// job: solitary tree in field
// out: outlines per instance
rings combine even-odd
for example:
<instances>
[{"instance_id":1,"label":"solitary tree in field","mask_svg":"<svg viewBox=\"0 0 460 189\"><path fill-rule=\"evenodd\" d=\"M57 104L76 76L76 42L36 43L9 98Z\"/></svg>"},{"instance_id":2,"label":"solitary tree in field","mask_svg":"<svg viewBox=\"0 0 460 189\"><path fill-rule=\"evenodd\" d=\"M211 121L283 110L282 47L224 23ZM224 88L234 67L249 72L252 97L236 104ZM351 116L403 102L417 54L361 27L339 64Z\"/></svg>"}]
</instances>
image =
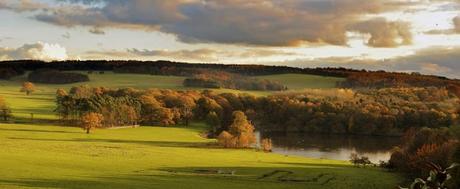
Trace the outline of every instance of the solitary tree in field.
<instances>
[{"instance_id":1,"label":"solitary tree in field","mask_svg":"<svg viewBox=\"0 0 460 189\"><path fill-rule=\"evenodd\" d=\"M86 132L88 135L90 132L90 130L97 128L102 126L103 116L102 114L96 113L91 113L93 112L85 114L81 117L81 126Z\"/></svg>"},{"instance_id":2,"label":"solitary tree in field","mask_svg":"<svg viewBox=\"0 0 460 189\"><path fill-rule=\"evenodd\" d=\"M35 85L33 83L29 82L24 82L22 85L22 86L20 90L20 92L25 92L27 96L28 95L29 95L36 90L35 87Z\"/></svg>"}]
</instances>

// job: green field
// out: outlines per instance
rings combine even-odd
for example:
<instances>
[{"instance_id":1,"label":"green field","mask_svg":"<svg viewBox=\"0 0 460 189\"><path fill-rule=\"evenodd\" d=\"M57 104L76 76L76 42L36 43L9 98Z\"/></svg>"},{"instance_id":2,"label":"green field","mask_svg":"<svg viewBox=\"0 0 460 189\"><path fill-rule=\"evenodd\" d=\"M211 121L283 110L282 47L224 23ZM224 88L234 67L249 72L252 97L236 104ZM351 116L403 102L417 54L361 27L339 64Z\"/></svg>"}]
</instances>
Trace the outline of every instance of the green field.
<instances>
[{"instance_id":1,"label":"green field","mask_svg":"<svg viewBox=\"0 0 460 189\"><path fill-rule=\"evenodd\" d=\"M157 76L107 73L102 75L90 74L91 82L67 85L49 85L37 84L37 91L29 96L19 92L20 84L26 79L22 76L9 81L0 81L0 96L3 96L12 108L16 120L23 123L9 124L0 123L0 188L62 188L66 189L111 188L217 188L338 188L392 188L402 181L399 175L376 168L357 168L343 161L304 158L259 152L254 150L238 150L222 149L216 146L215 141L200 137L200 133L204 131L204 125L196 123L192 126L187 128L146 127L118 129L100 129L89 135L79 128L60 126L50 126L49 121L56 120L53 110L55 106L54 99L56 89L61 88L67 89L76 85L103 86L113 88L133 87L138 88L158 88L186 90L182 85L183 77ZM263 77L282 82L291 89L300 90L307 88L329 88L334 86L338 78L325 78L314 76L288 74ZM242 91L258 95L267 95L271 92ZM35 116L34 125L29 125L31 113ZM222 89L217 92L242 92ZM46 122L39 122L42 118Z\"/></svg>"},{"instance_id":2,"label":"green field","mask_svg":"<svg viewBox=\"0 0 460 189\"><path fill-rule=\"evenodd\" d=\"M378 188L386 189L394 187L400 181L396 175L376 168L360 168L354 167L343 161L325 160L294 157L258 152L254 150L232 150L216 148L213 140L204 139L199 136L202 126L196 124L190 128L143 127L137 128L96 130L93 134L88 135L78 128L50 126L40 126L0 124L0 144L1 148L0 157L0 188L63 188L67 189L110 188L255 188ZM264 174L268 174L276 170L293 172L284 179L288 181L282 181L278 178L284 173L279 173L262 178ZM227 173L234 171L234 175L213 173L218 170Z\"/></svg>"}]
</instances>

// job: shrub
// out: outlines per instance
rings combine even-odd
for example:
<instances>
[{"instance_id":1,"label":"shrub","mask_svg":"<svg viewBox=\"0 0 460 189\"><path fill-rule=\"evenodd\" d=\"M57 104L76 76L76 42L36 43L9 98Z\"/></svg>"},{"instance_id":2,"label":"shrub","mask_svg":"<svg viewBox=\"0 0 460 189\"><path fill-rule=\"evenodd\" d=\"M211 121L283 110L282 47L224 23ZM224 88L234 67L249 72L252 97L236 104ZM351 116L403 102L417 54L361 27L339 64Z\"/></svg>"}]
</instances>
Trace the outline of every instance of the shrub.
<instances>
[{"instance_id":1,"label":"shrub","mask_svg":"<svg viewBox=\"0 0 460 189\"><path fill-rule=\"evenodd\" d=\"M232 148L236 146L236 141L234 137L229 132L225 131L224 131L216 138L218 139L218 143L222 146L226 148Z\"/></svg>"},{"instance_id":2,"label":"shrub","mask_svg":"<svg viewBox=\"0 0 460 189\"><path fill-rule=\"evenodd\" d=\"M264 152L272 152L272 140L268 138L264 138L266 139L262 139L261 142L261 147Z\"/></svg>"}]
</instances>

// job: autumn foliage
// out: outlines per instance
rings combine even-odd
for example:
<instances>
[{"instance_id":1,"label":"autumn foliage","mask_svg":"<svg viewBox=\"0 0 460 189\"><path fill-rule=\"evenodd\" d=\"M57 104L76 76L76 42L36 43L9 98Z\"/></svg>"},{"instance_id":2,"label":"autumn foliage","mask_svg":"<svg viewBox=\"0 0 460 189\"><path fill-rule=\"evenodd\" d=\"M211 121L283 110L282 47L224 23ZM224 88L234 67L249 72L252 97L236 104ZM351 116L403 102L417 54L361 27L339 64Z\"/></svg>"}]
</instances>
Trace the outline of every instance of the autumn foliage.
<instances>
[{"instance_id":1,"label":"autumn foliage","mask_svg":"<svg viewBox=\"0 0 460 189\"><path fill-rule=\"evenodd\" d=\"M447 168L450 164L450 159L456 150L458 142L454 136L446 129L432 129L424 128L417 131L409 130L404 137L404 143L401 148L396 148L392 154L389 162L391 166L401 171L406 172L420 176L427 176L431 168L425 166L428 163L433 163Z\"/></svg>"},{"instance_id":2,"label":"autumn foliage","mask_svg":"<svg viewBox=\"0 0 460 189\"><path fill-rule=\"evenodd\" d=\"M88 135L90 132L90 130L97 128L102 127L103 115L96 113L91 112L84 114L81 118L81 126L86 132Z\"/></svg>"},{"instance_id":3,"label":"autumn foliage","mask_svg":"<svg viewBox=\"0 0 460 189\"><path fill-rule=\"evenodd\" d=\"M232 124L230 125L229 130L228 132L224 131L219 135L218 140L221 145L228 148L247 148L249 147L256 142L256 139L254 133L254 126L248 121L246 116L243 112L239 111L235 111L233 114L234 119Z\"/></svg>"},{"instance_id":4,"label":"autumn foliage","mask_svg":"<svg viewBox=\"0 0 460 189\"><path fill-rule=\"evenodd\" d=\"M27 96L28 95L29 95L35 91L36 89L34 84L30 82L24 82L22 85L21 90L20 88L20 92L25 92Z\"/></svg>"}]
</instances>

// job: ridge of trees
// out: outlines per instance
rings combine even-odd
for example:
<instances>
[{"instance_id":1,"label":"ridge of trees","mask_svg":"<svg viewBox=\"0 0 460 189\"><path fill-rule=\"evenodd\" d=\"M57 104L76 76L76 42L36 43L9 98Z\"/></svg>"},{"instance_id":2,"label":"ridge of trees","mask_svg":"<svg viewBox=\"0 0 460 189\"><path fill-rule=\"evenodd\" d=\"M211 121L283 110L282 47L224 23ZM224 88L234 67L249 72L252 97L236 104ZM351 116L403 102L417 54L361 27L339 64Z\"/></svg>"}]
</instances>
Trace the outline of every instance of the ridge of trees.
<instances>
[{"instance_id":1,"label":"ridge of trees","mask_svg":"<svg viewBox=\"0 0 460 189\"><path fill-rule=\"evenodd\" d=\"M460 80L456 79L450 79L445 77L428 75L424 75L417 73L405 73L378 71L358 70L343 68L333 68L329 67L323 68L300 68L284 66L251 65L233 64L188 63L175 62L162 60L158 61L141 61L129 60L125 61L119 60L92 60L82 61L74 60L46 62L35 60L16 60L12 61L0 61L0 73L7 72L9 76L0 77L0 79L7 79L14 76L23 74L25 70L52 69L64 71L75 70L90 70L113 71L119 73L130 73L160 75L170 75L190 77L200 73L203 69L208 70L225 72L251 76L259 75L282 74L290 73L307 74L347 78L345 82L338 83L338 87L357 88L374 88L397 87L426 87L430 86L441 87L446 87L451 85L460 86Z\"/></svg>"},{"instance_id":2,"label":"ridge of trees","mask_svg":"<svg viewBox=\"0 0 460 189\"><path fill-rule=\"evenodd\" d=\"M399 135L408 129L414 127L427 127L431 128L446 127L458 123L459 107L458 98L446 89L433 88L399 88L359 91L354 91L349 89L315 90L300 92L286 92L270 96L257 97L249 94L217 93L210 91L180 91L153 89L148 90L120 89L114 90L100 87L96 88L81 86L72 88L67 95L57 95L57 107L56 112L62 120L75 121L82 115L89 112L100 113L104 117L102 125L108 127L138 124L149 125L159 124L165 126L182 123L187 124L191 120L205 121L209 123L214 136L224 131L228 131L233 119L233 112L242 111L255 126L263 130L290 132L288 131L319 133L339 133L369 135Z\"/></svg>"}]
</instances>

